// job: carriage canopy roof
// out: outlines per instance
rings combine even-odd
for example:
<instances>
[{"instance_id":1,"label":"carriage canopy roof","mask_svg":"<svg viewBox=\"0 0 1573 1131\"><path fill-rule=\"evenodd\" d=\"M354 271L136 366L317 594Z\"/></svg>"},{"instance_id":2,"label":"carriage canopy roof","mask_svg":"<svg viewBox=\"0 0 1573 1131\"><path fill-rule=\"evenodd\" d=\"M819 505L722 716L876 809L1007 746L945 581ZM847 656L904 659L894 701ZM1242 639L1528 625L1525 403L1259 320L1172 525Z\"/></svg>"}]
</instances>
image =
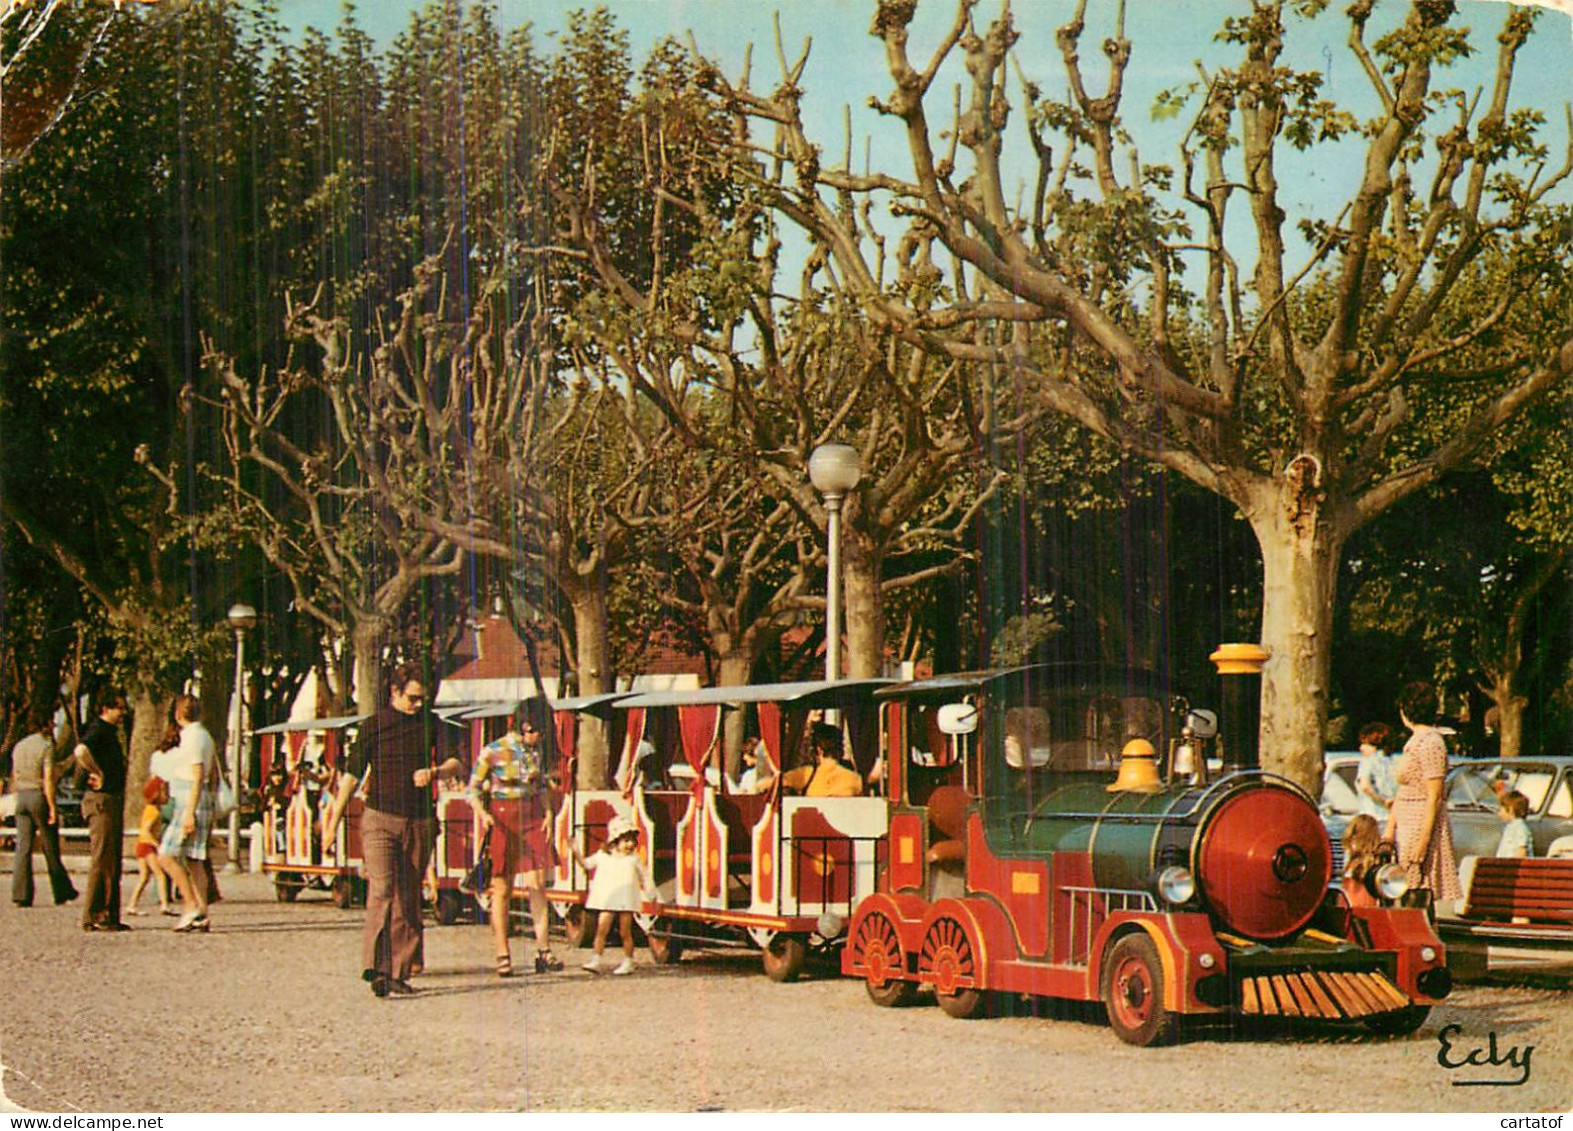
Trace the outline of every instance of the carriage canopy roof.
<instances>
[{"instance_id":1,"label":"carriage canopy roof","mask_svg":"<svg viewBox=\"0 0 1573 1131\"><path fill-rule=\"evenodd\" d=\"M1125 690L1130 693L1161 693L1163 685L1157 674L1149 669L1082 663L1060 663L943 674L923 679L898 683L878 689L875 694L878 699L908 699L939 700L1002 685L1024 683L1029 686L1045 689Z\"/></svg>"},{"instance_id":2,"label":"carriage canopy roof","mask_svg":"<svg viewBox=\"0 0 1573 1131\"><path fill-rule=\"evenodd\" d=\"M866 698L870 692L897 682L889 679L862 679L864 680L814 681L742 685L642 693L619 700L618 707L639 708L710 705L752 702L780 702L808 708L841 706L852 700Z\"/></svg>"},{"instance_id":3,"label":"carriage canopy roof","mask_svg":"<svg viewBox=\"0 0 1573 1131\"><path fill-rule=\"evenodd\" d=\"M255 729L251 733L255 735L343 729L361 723L372 716L366 715L357 715L301 720L293 720Z\"/></svg>"}]
</instances>

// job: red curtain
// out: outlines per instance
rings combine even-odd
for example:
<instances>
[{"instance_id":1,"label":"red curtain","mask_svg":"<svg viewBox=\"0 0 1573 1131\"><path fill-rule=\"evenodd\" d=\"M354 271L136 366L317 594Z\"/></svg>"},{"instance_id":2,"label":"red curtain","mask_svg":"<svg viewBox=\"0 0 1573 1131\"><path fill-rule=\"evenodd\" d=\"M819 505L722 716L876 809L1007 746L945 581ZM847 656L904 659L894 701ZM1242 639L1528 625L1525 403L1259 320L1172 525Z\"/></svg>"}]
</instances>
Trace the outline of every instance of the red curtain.
<instances>
[{"instance_id":1,"label":"red curtain","mask_svg":"<svg viewBox=\"0 0 1573 1131\"><path fill-rule=\"evenodd\" d=\"M721 711L720 705L680 706L678 710L684 757L688 764L701 779L708 754L716 739Z\"/></svg>"},{"instance_id":2,"label":"red curtain","mask_svg":"<svg viewBox=\"0 0 1573 1131\"><path fill-rule=\"evenodd\" d=\"M625 743L616 773L615 785L626 792L632 789L635 764L634 757L637 746L643 735L646 711L642 708L630 708L626 714Z\"/></svg>"},{"instance_id":3,"label":"red curtain","mask_svg":"<svg viewBox=\"0 0 1573 1131\"><path fill-rule=\"evenodd\" d=\"M782 720L781 704L773 702L760 702L757 706L757 715L761 740L769 762L775 772L779 772L782 762L781 750L782 738L781 728Z\"/></svg>"}]
</instances>

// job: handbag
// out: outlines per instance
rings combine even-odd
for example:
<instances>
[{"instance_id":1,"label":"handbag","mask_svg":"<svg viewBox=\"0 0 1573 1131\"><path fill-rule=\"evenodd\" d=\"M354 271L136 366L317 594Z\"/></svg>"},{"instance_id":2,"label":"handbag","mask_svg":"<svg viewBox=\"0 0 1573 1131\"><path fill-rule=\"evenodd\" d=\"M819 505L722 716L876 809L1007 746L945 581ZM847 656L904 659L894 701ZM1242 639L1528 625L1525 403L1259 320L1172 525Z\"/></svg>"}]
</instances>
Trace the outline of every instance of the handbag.
<instances>
[{"instance_id":1,"label":"handbag","mask_svg":"<svg viewBox=\"0 0 1573 1131\"><path fill-rule=\"evenodd\" d=\"M460 883L459 889L462 893L473 895L485 891L490 881L490 856L483 855L479 861L465 874Z\"/></svg>"},{"instance_id":2,"label":"handbag","mask_svg":"<svg viewBox=\"0 0 1573 1131\"><path fill-rule=\"evenodd\" d=\"M213 805L214 821L225 821L236 808L236 801L234 793L229 783L224 778L220 777L214 792Z\"/></svg>"}]
</instances>

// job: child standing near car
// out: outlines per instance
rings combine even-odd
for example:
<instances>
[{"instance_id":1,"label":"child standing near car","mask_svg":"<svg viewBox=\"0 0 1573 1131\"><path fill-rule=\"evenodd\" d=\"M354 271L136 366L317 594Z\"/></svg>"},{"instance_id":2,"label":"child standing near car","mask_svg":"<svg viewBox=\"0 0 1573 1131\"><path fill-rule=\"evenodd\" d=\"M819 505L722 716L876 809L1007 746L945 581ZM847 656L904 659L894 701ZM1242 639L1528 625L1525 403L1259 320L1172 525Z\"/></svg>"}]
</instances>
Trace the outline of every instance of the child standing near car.
<instances>
[{"instance_id":1,"label":"child standing near car","mask_svg":"<svg viewBox=\"0 0 1573 1131\"><path fill-rule=\"evenodd\" d=\"M1504 828L1495 853L1495 857L1527 857L1533 855L1533 844L1532 833L1526 819L1529 808L1528 798L1519 791L1509 790L1500 797L1498 816L1504 823Z\"/></svg>"},{"instance_id":2,"label":"child standing near car","mask_svg":"<svg viewBox=\"0 0 1573 1131\"><path fill-rule=\"evenodd\" d=\"M139 900L150 882L156 880L155 890L159 900L161 914L168 915L178 914L169 906L168 885L157 860L157 854L163 823L161 807L169 801L168 783L156 776L148 780L143 791L145 803L140 819L135 851L138 867L138 881L128 903L127 914L141 916L146 914L138 909Z\"/></svg>"},{"instance_id":3,"label":"child standing near car","mask_svg":"<svg viewBox=\"0 0 1573 1131\"><path fill-rule=\"evenodd\" d=\"M587 859L574 849L575 857L592 876L586 898L586 910L599 913L594 942L594 956L582 966L587 971L598 975L602 969L602 958L612 925L618 921L625 958L611 973L615 975L628 975L634 972L634 952L633 913L640 909L641 892L652 902L659 897L647 869L637 855L638 833L631 819L619 814L608 823L606 844Z\"/></svg>"}]
</instances>

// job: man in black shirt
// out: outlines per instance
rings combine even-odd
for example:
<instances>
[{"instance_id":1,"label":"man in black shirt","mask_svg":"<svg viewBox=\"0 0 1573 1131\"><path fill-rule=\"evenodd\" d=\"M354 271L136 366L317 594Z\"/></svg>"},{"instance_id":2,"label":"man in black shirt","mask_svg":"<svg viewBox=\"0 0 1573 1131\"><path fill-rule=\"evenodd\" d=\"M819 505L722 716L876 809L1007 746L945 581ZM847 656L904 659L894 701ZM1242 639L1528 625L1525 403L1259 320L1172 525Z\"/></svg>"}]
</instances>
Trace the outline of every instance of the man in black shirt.
<instances>
[{"instance_id":1,"label":"man in black shirt","mask_svg":"<svg viewBox=\"0 0 1573 1131\"><path fill-rule=\"evenodd\" d=\"M121 919L120 907L124 821L124 794L127 766L118 731L128 711L126 700L117 691L101 694L95 719L84 731L75 752L78 765L88 772L88 789L82 800L82 812L89 825L89 872L82 924L84 931L118 932L131 930Z\"/></svg>"},{"instance_id":2,"label":"man in black shirt","mask_svg":"<svg viewBox=\"0 0 1573 1131\"><path fill-rule=\"evenodd\" d=\"M358 785L365 784L366 802L360 824L364 877L367 884L367 912L362 942L363 975L377 997L417 992L407 982L422 947L421 883L432 848L435 814L432 789L439 773L459 773L463 765L457 754L459 731L446 725L425 707L425 689L419 666L406 663L394 668L390 681L390 701L362 729L335 798L323 818L323 843L332 843L340 817Z\"/></svg>"}]
</instances>

